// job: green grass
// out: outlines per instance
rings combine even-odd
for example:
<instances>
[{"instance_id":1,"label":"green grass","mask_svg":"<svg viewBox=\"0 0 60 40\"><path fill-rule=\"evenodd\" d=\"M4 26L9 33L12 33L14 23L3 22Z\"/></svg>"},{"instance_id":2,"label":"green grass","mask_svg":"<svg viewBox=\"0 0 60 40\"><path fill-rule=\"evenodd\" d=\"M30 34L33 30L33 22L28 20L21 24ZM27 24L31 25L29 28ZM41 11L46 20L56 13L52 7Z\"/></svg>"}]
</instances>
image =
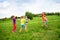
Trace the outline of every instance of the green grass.
<instances>
[{"instance_id":1,"label":"green grass","mask_svg":"<svg viewBox=\"0 0 60 40\"><path fill-rule=\"evenodd\" d=\"M41 17L34 17L33 20L29 20L29 23L27 29L28 32L25 32L24 30L20 33L19 34L20 24L20 19L17 19L17 28L15 33L13 33L11 32L13 27L12 22L12 20L2 21L0 21L0 40L60 40L60 30L59 32L60 28L60 16L47 16L48 20L48 29L46 29L42 28L42 21Z\"/></svg>"}]
</instances>

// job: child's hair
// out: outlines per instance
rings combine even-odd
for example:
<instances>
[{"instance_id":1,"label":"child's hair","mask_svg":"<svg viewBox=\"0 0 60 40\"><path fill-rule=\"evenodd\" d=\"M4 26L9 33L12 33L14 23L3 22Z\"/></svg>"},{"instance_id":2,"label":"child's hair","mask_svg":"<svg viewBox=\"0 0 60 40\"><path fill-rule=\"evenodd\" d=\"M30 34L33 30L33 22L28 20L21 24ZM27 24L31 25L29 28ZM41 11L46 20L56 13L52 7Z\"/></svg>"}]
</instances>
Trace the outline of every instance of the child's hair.
<instances>
[{"instance_id":1,"label":"child's hair","mask_svg":"<svg viewBox=\"0 0 60 40\"><path fill-rule=\"evenodd\" d=\"M42 12L42 16L46 17L45 16L45 12Z\"/></svg>"}]
</instances>

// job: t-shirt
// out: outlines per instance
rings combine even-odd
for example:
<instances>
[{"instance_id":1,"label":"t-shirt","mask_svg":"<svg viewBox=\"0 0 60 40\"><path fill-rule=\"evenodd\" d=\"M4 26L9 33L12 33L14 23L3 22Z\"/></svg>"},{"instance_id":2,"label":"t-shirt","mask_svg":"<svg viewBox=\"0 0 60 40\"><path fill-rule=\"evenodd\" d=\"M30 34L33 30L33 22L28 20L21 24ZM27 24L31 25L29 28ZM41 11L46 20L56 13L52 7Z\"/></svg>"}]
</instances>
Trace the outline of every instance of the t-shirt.
<instances>
[{"instance_id":1,"label":"t-shirt","mask_svg":"<svg viewBox=\"0 0 60 40\"><path fill-rule=\"evenodd\" d=\"M21 19L21 24L25 24L25 19Z\"/></svg>"},{"instance_id":2,"label":"t-shirt","mask_svg":"<svg viewBox=\"0 0 60 40\"><path fill-rule=\"evenodd\" d=\"M16 23L16 18L14 18L12 19L14 24Z\"/></svg>"}]
</instances>

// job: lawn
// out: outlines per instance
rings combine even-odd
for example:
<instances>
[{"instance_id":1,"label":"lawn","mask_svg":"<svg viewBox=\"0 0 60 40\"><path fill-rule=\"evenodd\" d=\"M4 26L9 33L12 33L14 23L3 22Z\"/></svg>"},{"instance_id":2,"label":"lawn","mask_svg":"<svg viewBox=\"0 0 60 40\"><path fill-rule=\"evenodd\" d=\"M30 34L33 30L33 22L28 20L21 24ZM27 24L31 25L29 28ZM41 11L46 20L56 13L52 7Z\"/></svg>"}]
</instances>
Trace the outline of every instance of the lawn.
<instances>
[{"instance_id":1,"label":"lawn","mask_svg":"<svg viewBox=\"0 0 60 40\"><path fill-rule=\"evenodd\" d=\"M12 20L8 20L7 18L7 21L0 21L0 40L60 40L60 30L59 32L60 28L60 16L47 16L48 20L48 29L44 29L42 26L42 18L40 17L34 17L33 20L29 20L28 27L27 28L27 32L24 31L24 29L21 33L19 32L20 26L20 19L17 19L17 23L16 21L17 25L17 28L15 33L12 33L12 27L13 29Z\"/></svg>"}]
</instances>

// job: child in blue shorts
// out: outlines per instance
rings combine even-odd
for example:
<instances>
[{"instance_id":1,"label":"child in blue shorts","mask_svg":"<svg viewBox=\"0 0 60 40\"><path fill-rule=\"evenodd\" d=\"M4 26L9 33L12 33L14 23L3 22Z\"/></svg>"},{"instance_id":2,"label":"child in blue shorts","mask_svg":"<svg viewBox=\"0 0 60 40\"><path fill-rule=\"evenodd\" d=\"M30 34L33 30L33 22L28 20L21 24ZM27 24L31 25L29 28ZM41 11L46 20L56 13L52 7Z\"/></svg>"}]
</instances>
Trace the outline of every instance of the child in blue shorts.
<instances>
[{"instance_id":1,"label":"child in blue shorts","mask_svg":"<svg viewBox=\"0 0 60 40\"><path fill-rule=\"evenodd\" d=\"M25 29L25 21L24 16L21 16L21 28L19 32L23 31L21 30L24 29Z\"/></svg>"},{"instance_id":2,"label":"child in blue shorts","mask_svg":"<svg viewBox=\"0 0 60 40\"><path fill-rule=\"evenodd\" d=\"M46 17L44 11L42 14L42 19L43 25L41 25L47 28L48 27L47 23L48 25L48 21Z\"/></svg>"}]
</instances>

